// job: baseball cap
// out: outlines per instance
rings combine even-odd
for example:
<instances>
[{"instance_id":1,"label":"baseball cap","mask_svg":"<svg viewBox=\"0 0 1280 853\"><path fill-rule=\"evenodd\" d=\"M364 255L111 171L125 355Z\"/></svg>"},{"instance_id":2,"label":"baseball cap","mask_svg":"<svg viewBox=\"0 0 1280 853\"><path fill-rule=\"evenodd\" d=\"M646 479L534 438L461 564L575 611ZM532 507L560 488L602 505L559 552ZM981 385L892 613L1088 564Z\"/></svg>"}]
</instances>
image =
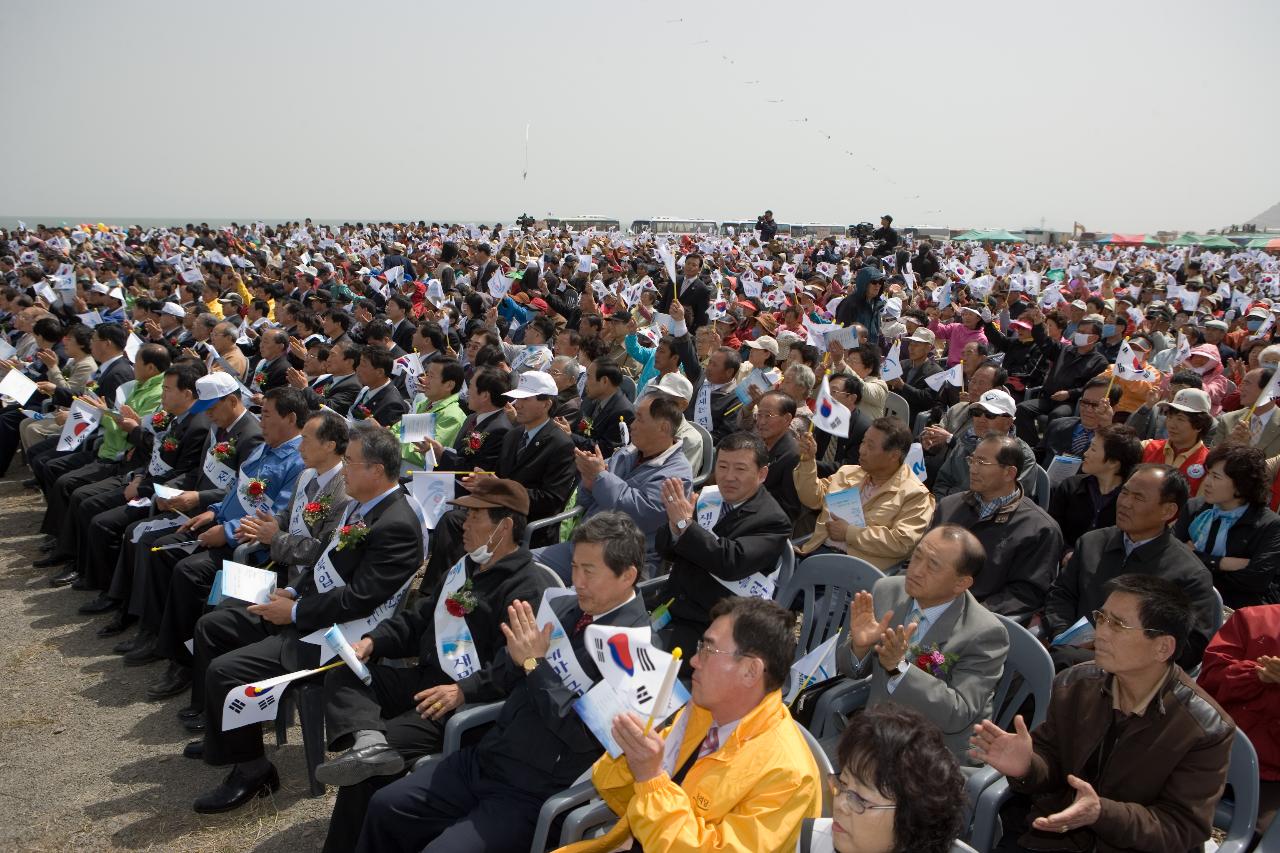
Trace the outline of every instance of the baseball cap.
<instances>
[{"instance_id":1,"label":"baseball cap","mask_svg":"<svg viewBox=\"0 0 1280 853\"><path fill-rule=\"evenodd\" d=\"M546 396L555 397L558 393L558 389L552 377L547 373L540 371L528 371L521 375L516 389L506 392L504 396L516 399L538 396Z\"/></svg>"},{"instance_id":2,"label":"baseball cap","mask_svg":"<svg viewBox=\"0 0 1280 853\"><path fill-rule=\"evenodd\" d=\"M530 504L528 491L524 486L513 480L494 477L483 477L476 481L469 494L456 498L448 503L455 506L486 509L493 508L504 508L528 516Z\"/></svg>"},{"instance_id":3,"label":"baseball cap","mask_svg":"<svg viewBox=\"0 0 1280 853\"><path fill-rule=\"evenodd\" d=\"M920 326L911 335L904 338L907 341L932 345L936 344L936 336L933 331L924 326Z\"/></svg>"},{"instance_id":4,"label":"baseball cap","mask_svg":"<svg viewBox=\"0 0 1280 853\"><path fill-rule=\"evenodd\" d=\"M197 399L189 411L193 414L197 414L206 410L226 396L236 393L240 387L235 378L225 372L215 371L196 380L196 391Z\"/></svg>"},{"instance_id":5,"label":"baseball cap","mask_svg":"<svg viewBox=\"0 0 1280 853\"><path fill-rule=\"evenodd\" d=\"M974 404L981 407L990 413L997 415L1015 416L1016 404L1012 397L1005 390L993 389L984 393Z\"/></svg>"},{"instance_id":6,"label":"baseball cap","mask_svg":"<svg viewBox=\"0 0 1280 853\"><path fill-rule=\"evenodd\" d=\"M540 297L535 297L530 300L529 304L530 308L546 313L549 309L548 303Z\"/></svg>"},{"instance_id":7,"label":"baseball cap","mask_svg":"<svg viewBox=\"0 0 1280 853\"><path fill-rule=\"evenodd\" d=\"M185 318L186 314L185 310L179 305L175 303L166 301L161 305L160 313L167 314L175 317L181 319Z\"/></svg>"},{"instance_id":8,"label":"baseball cap","mask_svg":"<svg viewBox=\"0 0 1280 853\"><path fill-rule=\"evenodd\" d=\"M746 342L746 346L753 349L761 350L765 350L776 357L779 351L778 343L775 338L767 335L753 340Z\"/></svg>"},{"instance_id":9,"label":"baseball cap","mask_svg":"<svg viewBox=\"0 0 1280 853\"><path fill-rule=\"evenodd\" d=\"M1211 414L1211 399L1205 391L1193 388L1188 388L1178 391L1170 402L1160 403L1165 409L1172 408L1185 412L1197 412L1205 414Z\"/></svg>"},{"instance_id":10,"label":"baseball cap","mask_svg":"<svg viewBox=\"0 0 1280 853\"><path fill-rule=\"evenodd\" d=\"M678 373L667 373L660 378L651 386L654 391L663 393L669 396L687 400L692 400L693 388L692 383L684 376Z\"/></svg>"},{"instance_id":11,"label":"baseball cap","mask_svg":"<svg viewBox=\"0 0 1280 853\"><path fill-rule=\"evenodd\" d=\"M1227 323L1221 320L1213 319L1204 323L1204 327L1207 329L1213 329L1225 332L1228 328Z\"/></svg>"}]
</instances>

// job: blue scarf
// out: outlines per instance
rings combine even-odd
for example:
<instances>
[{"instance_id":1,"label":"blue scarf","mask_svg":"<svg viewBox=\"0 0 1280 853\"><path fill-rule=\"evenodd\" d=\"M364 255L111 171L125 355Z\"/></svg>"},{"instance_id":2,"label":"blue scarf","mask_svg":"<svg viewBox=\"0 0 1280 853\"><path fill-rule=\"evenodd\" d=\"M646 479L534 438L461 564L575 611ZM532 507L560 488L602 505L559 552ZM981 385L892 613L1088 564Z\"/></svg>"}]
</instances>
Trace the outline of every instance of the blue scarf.
<instances>
[{"instance_id":1,"label":"blue scarf","mask_svg":"<svg viewBox=\"0 0 1280 853\"><path fill-rule=\"evenodd\" d=\"M1244 504L1232 511L1223 511L1214 506L1200 513L1192 520L1189 529L1196 551L1212 557L1225 557L1227 535L1232 526L1249 508L1249 504ZM1221 521L1215 541L1210 545L1208 538L1215 521Z\"/></svg>"}]
</instances>

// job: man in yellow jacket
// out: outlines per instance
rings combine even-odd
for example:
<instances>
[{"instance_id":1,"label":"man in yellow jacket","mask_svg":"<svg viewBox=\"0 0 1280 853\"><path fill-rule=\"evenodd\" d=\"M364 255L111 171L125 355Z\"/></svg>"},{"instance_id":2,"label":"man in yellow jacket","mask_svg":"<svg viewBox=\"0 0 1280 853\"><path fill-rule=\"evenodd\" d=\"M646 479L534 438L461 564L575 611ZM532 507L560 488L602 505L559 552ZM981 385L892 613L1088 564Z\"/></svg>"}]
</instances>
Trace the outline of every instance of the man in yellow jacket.
<instances>
[{"instance_id":1,"label":"man in yellow jacket","mask_svg":"<svg viewBox=\"0 0 1280 853\"><path fill-rule=\"evenodd\" d=\"M692 699L663 734L645 731L645 721L629 714L615 718L612 733L625 753L616 760L604 755L593 767L593 782L600 795L621 818L607 835L561 848L562 853L604 853L639 849L672 853L715 850L765 852L794 850L804 818L820 816L822 778L804 739L782 700L780 691L794 656L793 615L772 601L732 596L717 603L693 659Z\"/></svg>"},{"instance_id":2,"label":"man in yellow jacket","mask_svg":"<svg viewBox=\"0 0 1280 853\"><path fill-rule=\"evenodd\" d=\"M816 443L813 435L806 433L798 436L799 460L793 474L797 495L804 506L820 511L814 532L800 549L802 557L817 553L846 553L865 560L883 570L907 559L929 526L935 509L935 498L904 462L913 440L910 430L898 418L884 417L874 421L864 434L859 453L859 465L842 466L828 478L819 478L815 461ZM856 499L861 511L862 523L850 523L848 501ZM832 515L831 506L836 506L838 514Z\"/></svg>"}]
</instances>

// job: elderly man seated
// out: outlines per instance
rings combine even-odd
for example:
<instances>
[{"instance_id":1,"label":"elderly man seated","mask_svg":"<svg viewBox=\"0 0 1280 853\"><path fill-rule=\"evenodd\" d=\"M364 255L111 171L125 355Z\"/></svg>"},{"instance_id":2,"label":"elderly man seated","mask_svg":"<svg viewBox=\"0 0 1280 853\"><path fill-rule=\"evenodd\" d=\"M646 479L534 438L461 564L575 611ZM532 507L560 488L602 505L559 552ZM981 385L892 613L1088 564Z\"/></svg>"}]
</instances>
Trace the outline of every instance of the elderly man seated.
<instances>
[{"instance_id":1,"label":"elderly man seated","mask_svg":"<svg viewBox=\"0 0 1280 853\"><path fill-rule=\"evenodd\" d=\"M803 557L818 553L846 553L866 560L883 570L906 559L927 528L934 509L934 498L904 462L913 440L910 431L898 418L884 417L875 420L864 434L859 452L860 464L840 467L831 477L819 478L815 461L816 441L812 432L799 434L800 459L794 473L795 488L803 505L820 511L814 533L799 549ZM858 504L851 509L844 499L850 497L850 489Z\"/></svg>"},{"instance_id":2,"label":"elderly man seated","mask_svg":"<svg viewBox=\"0 0 1280 853\"><path fill-rule=\"evenodd\" d=\"M932 492L939 498L969 489L971 469L968 460L980 440L991 433L999 435L1013 435L1016 404L1007 392L996 388L985 393L969 407L971 423L955 436L944 460L931 484ZM1034 451L1019 438L1017 445L1021 452L1021 461L1018 468L1019 476L1028 476L1036 464Z\"/></svg>"},{"instance_id":3,"label":"elderly man seated","mask_svg":"<svg viewBox=\"0 0 1280 853\"><path fill-rule=\"evenodd\" d=\"M1105 599L1093 614L1096 624L1096 661L1071 667L1056 678L1045 721L1031 733L1018 715L1014 732L1005 732L988 719L974 728L973 755L1008 777L1012 789L1021 795L1001 810L1005 834L999 850L1180 851L1200 850L1210 834L1215 806L1224 789L1235 726L1223 710L1174 662L1182 658L1193 621L1191 601L1175 582L1145 574L1124 574L1109 582ZM1028 826L1023 816L1035 816Z\"/></svg>"},{"instance_id":4,"label":"elderly man seated","mask_svg":"<svg viewBox=\"0 0 1280 853\"><path fill-rule=\"evenodd\" d=\"M636 404L634 420L630 427L631 446L620 448L606 461L597 447L586 450L575 448L574 453L580 479L577 500L588 518L601 511L619 510L634 520L645 535L646 564L651 573L660 565L655 544L656 532L668 519L662 492L664 482L669 479L681 480L687 493L692 483L692 471L676 437L683 417L681 404L667 394L648 394ZM571 578L572 544L562 543L534 550L534 558L553 569L568 584Z\"/></svg>"},{"instance_id":5,"label":"elderly man seated","mask_svg":"<svg viewBox=\"0 0 1280 853\"><path fill-rule=\"evenodd\" d=\"M712 621L695 646L692 702L680 712L664 737L656 731L646 731L645 721L629 713L614 718L612 732L625 753L616 760L605 754L593 767L592 783L620 819L605 836L561 848L560 853L609 853L613 851L698 851L709 850L784 851L794 849L804 819L821 813L821 778L803 737L782 701L781 689L794 655L793 615L772 601L732 596L719 602L711 612Z\"/></svg>"},{"instance_id":6,"label":"elderly man seated","mask_svg":"<svg viewBox=\"0 0 1280 853\"><path fill-rule=\"evenodd\" d=\"M972 591L975 597L994 612L1025 622L1042 609L1062 551L1063 539L1058 523L1023 492L1018 483L1018 472L1022 457L1022 443L1013 436L990 434L980 442L969 457L970 489L941 499L933 516L932 525L956 524L972 532L983 545L987 556L984 572Z\"/></svg>"}]
</instances>

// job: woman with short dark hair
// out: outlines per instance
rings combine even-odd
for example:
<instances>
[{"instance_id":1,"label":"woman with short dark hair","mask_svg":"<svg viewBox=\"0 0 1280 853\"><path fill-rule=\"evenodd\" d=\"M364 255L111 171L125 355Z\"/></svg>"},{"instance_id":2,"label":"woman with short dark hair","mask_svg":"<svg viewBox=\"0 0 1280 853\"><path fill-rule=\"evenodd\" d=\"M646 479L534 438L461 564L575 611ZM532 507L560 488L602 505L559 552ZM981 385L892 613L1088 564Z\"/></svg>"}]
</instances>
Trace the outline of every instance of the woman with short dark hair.
<instances>
[{"instance_id":1,"label":"woman with short dark hair","mask_svg":"<svg viewBox=\"0 0 1280 853\"><path fill-rule=\"evenodd\" d=\"M828 779L833 795L832 818L805 820L797 851L811 853L948 853L963 829L964 780L955 757L945 744L940 730L917 711L887 703L852 717L837 749L838 772Z\"/></svg>"},{"instance_id":2,"label":"woman with short dark hair","mask_svg":"<svg viewBox=\"0 0 1280 853\"><path fill-rule=\"evenodd\" d=\"M1259 449L1246 445L1228 444L1215 447L1205 460L1206 473L1197 497L1186 505L1175 530L1175 536L1189 545L1212 574L1214 584L1228 607L1235 608L1280 602L1280 516L1268 509L1269 487L1265 457Z\"/></svg>"},{"instance_id":3,"label":"woman with short dark hair","mask_svg":"<svg viewBox=\"0 0 1280 853\"><path fill-rule=\"evenodd\" d=\"M1064 547L1070 552L1080 535L1091 530L1115 525L1116 504L1120 488L1142 457L1142 444L1134 430L1124 425L1104 425L1097 430L1083 456L1080 472L1060 482L1054 487L1050 498L1049 513L1059 524L1062 531Z\"/></svg>"}]
</instances>

